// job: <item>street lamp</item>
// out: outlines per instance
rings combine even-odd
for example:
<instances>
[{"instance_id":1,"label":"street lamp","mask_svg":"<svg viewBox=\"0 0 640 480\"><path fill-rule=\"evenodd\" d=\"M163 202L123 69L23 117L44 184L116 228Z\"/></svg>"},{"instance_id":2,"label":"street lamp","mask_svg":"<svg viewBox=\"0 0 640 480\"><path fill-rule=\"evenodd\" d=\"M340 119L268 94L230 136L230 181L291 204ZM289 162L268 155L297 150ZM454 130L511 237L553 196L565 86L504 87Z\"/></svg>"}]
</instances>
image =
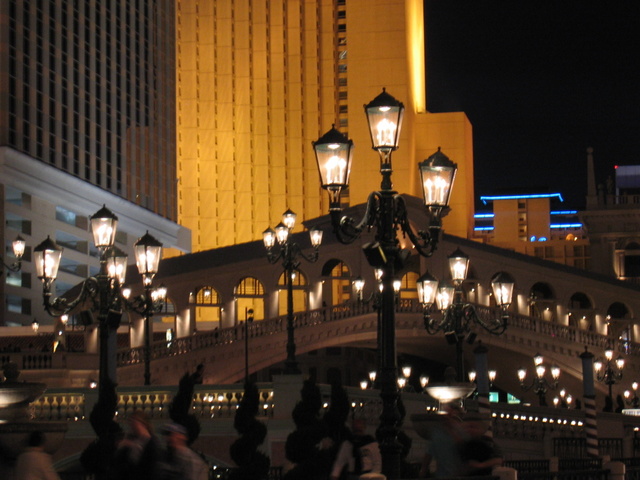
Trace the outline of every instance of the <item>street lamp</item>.
<instances>
[{"instance_id":1,"label":"street lamp","mask_svg":"<svg viewBox=\"0 0 640 480\"><path fill-rule=\"evenodd\" d=\"M518 369L517 373L521 388L526 391L533 390L538 396L540 406L547 406L546 398L546 394L549 389L554 390L558 387L558 380L561 372L559 367L552 365L550 369L552 379L550 382L545 375L546 373L546 368L543 364L544 360L541 354L536 354L534 357L534 371L535 375L532 379L531 384L527 385L525 383L527 372L526 368L522 367Z\"/></svg>"},{"instance_id":2,"label":"street lamp","mask_svg":"<svg viewBox=\"0 0 640 480\"><path fill-rule=\"evenodd\" d=\"M554 397L553 401L555 408L570 408L573 401L573 397L564 388L559 391L559 395Z\"/></svg>"},{"instance_id":3,"label":"street lamp","mask_svg":"<svg viewBox=\"0 0 640 480\"><path fill-rule=\"evenodd\" d=\"M631 390L625 390L624 395L625 400L628 405L635 409L640 408L640 398L637 394L638 386L639 386L638 382L633 382L631 386Z\"/></svg>"},{"instance_id":4,"label":"street lamp","mask_svg":"<svg viewBox=\"0 0 640 480\"><path fill-rule=\"evenodd\" d=\"M479 325L490 334L501 335L506 330L508 321L508 309L510 305L514 286L513 280L504 272L498 273L491 281L494 297L501 313L497 318L479 315L474 305L464 302L464 293L461 285L466 279L470 261L468 256L458 248L448 258L449 267L453 285L446 282L439 282L434 276L427 272L417 280L417 287L418 297L423 307L425 327L428 333L432 335L443 332L448 342L456 345L456 370L459 382L463 382L464 376L463 353L463 339L468 335L468 339L472 344L475 334L471 332L473 324ZM430 311L435 302L442 314L439 318L431 317Z\"/></svg>"},{"instance_id":5,"label":"street lamp","mask_svg":"<svg viewBox=\"0 0 640 480\"><path fill-rule=\"evenodd\" d=\"M283 213L282 222L273 229L269 228L263 232L263 240L267 253L268 261L272 264L282 259L287 290L287 357L285 361L285 374L295 374L300 373L295 356L296 349L294 335L293 294L293 284L294 276L300 264L297 257L301 257L312 263L318 261L319 247L322 241L323 231L317 228L312 228L309 232L311 244L315 251L310 255L306 255L298 243L293 241L292 234L297 215L289 209ZM276 249L276 242L279 247Z\"/></svg>"},{"instance_id":6,"label":"street lamp","mask_svg":"<svg viewBox=\"0 0 640 480\"><path fill-rule=\"evenodd\" d=\"M614 351L609 347L604 353L604 359L600 358L594 362L594 369L597 380L608 386L608 398L610 402L610 405L613 405L612 386L620 381L623 375L624 360L620 354L614 361Z\"/></svg>"},{"instance_id":7,"label":"street lamp","mask_svg":"<svg viewBox=\"0 0 640 480\"><path fill-rule=\"evenodd\" d=\"M25 251L26 245L25 241L22 237L18 236L12 243L12 248L15 259L15 262L9 264L4 261L4 257L0 254L0 260L3 264L5 268L11 272L18 272L21 268L21 261ZM4 272L0 271L0 275Z\"/></svg>"},{"instance_id":8,"label":"street lamp","mask_svg":"<svg viewBox=\"0 0 640 480\"><path fill-rule=\"evenodd\" d=\"M441 234L441 216L448 207L449 198L457 167L439 150L419 165L419 169L424 199L430 218L428 230L415 232L410 225L404 198L392 189L392 154L398 147L404 109L404 105L384 90L365 107L373 149L379 153L380 163L379 170L382 177L380 189L369 194L363 218L358 221L343 214L340 199L341 192L348 187L353 153L353 142L333 127L313 144L322 187L328 191L330 202L329 209L334 233L341 243L348 244L359 238L362 233L375 229L375 242L367 243L363 248L365 256L372 267L382 269L381 281L378 336L378 346L380 362L377 383L380 389L383 406L378 432L383 463L383 475L392 480L397 479L400 475L401 446L397 438L400 415L397 404L399 396L397 381L397 369L395 327L395 295L393 284L395 271L402 268L411 251L400 247L398 236L399 231L408 237L419 254L429 257L436 248Z\"/></svg>"},{"instance_id":9,"label":"street lamp","mask_svg":"<svg viewBox=\"0 0 640 480\"><path fill-rule=\"evenodd\" d=\"M162 245L147 233L135 245L137 266L143 278L145 293L129 300L124 296L122 286L125 280L127 263L127 255L114 246L118 218L104 206L90 218L94 242L100 253L100 270L97 274L84 280L75 299L70 299L65 295L52 299L52 286L57 276L63 250L49 237L34 248L34 259L37 275L43 285L44 308L49 315L57 317L71 313L77 308L88 306L97 314L99 333L99 387L101 393L107 386L107 380L115 383L115 345L110 345L110 339L119 326L123 310L127 309L145 316L146 354L149 358L148 327L149 318L164 301L159 294L151 289L151 282L158 268ZM145 371L145 383L148 376Z\"/></svg>"}]
</instances>

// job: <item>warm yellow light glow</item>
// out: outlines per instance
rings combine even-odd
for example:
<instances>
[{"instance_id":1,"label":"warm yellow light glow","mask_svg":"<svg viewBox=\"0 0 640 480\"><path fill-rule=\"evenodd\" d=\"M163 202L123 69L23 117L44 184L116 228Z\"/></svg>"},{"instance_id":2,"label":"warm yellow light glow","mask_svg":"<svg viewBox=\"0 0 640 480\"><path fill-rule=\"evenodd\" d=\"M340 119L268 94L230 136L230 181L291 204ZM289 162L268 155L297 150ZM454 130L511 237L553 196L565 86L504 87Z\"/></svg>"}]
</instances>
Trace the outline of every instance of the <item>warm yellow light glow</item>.
<instances>
[{"instance_id":1,"label":"warm yellow light glow","mask_svg":"<svg viewBox=\"0 0 640 480\"><path fill-rule=\"evenodd\" d=\"M428 177L424 183L426 196L425 203L428 204L442 204L446 203L449 188L449 184L446 178L441 176Z\"/></svg>"},{"instance_id":2,"label":"warm yellow light glow","mask_svg":"<svg viewBox=\"0 0 640 480\"><path fill-rule=\"evenodd\" d=\"M377 134L376 138L378 146L395 146L395 134L397 127L395 123L390 121L387 119L383 119L377 124L376 128ZM380 109L383 110L384 106Z\"/></svg>"},{"instance_id":3,"label":"warm yellow light glow","mask_svg":"<svg viewBox=\"0 0 640 480\"><path fill-rule=\"evenodd\" d=\"M424 8L422 0L408 0L406 3L406 32L408 59L409 79L409 87L411 94L411 100L414 112L419 113L426 111L425 58Z\"/></svg>"}]
</instances>

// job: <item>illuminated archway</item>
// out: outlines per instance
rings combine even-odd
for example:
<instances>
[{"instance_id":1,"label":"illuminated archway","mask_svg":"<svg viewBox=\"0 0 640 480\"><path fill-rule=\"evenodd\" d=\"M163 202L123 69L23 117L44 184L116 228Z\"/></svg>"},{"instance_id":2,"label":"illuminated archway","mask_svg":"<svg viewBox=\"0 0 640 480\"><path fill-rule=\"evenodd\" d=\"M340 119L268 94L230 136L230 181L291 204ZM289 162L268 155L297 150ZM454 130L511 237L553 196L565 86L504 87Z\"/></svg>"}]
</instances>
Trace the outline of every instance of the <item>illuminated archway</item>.
<instances>
[{"instance_id":1,"label":"illuminated archway","mask_svg":"<svg viewBox=\"0 0 640 480\"><path fill-rule=\"evenodd\" d=\"M352 297L352 287L351 283L352 279L349 267L343 262L337 259L332 259L325 263L322 274L325 279L325 287L328 282L330 287L325 289L325 301L328 300L331 305L335 305L349 301Z\"/></svg>"},{"instance_id":2,"label":"illuminated archway","mask_svg":"<svg viewBox=\"0 0 640 480\"><path fill-rule=\"evenodd\" d=\"M211 286L206 285L198 289L195 296L195 308L196 328L201 329L206 328L207 323L211 329L220 326L221 314L223 305L221 297L217 291Z\"/></svg>"},{"instance_id":3,"label":"illuminated archway","mask_svg":"<svg viewBox=\"0 0 640 480\"><path fill-rule=\"evenodd\" d=\"M293 301L293 311L296 312L306 311L308 308L308 284L306 275L297 269L293 271L292 285ZM278 281L278 293L279 315L287 315L287 289L285 272L283 272Z\"/></svg>"},{"instance_id":4,"label":"illuminated archway","mask_svg":"<svg viewBox=\"0 0 640 480\"><path fill-rule=\"evenodd\" d=\"M254 321L259 321L264 320L265 310L264 306L265 298L265 290L263 285L256 277L243 277L235 288L234 295L236 303L236 323L241 320L244 321L249 315L248 311L253 309Z\"/></svg>"}]
</instances>

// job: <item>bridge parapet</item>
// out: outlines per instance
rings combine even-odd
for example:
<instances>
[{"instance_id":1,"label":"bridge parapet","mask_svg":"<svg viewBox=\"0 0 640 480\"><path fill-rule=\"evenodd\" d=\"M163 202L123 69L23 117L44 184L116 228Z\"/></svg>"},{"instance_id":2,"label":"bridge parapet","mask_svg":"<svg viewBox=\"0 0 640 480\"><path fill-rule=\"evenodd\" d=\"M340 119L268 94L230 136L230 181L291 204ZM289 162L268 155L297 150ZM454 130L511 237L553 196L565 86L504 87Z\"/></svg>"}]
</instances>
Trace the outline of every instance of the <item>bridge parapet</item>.
<instances>
[{"instance_id":1,"label":"bridge parapet","mask_svg":"<svg viewBox=\"0 0 640 480\"><path fill-rule=\"evenodd\" d=\"M633 342L624 342L606 335L510 312L509 319L509 329L533 333L557 340L600 349L604 349L613 345L616 351L633 356L640 356L640 344ZM188 353L196 350L243 341L245 334L244 325L238 325L233 327L198 333L194 335L168 341L156 342L152 345L151 359L154 360ZM294 328L299 328L312 326L375 313L375 305L371 302L347 302L347 303L296 313L294 319ZM249 339L286 332L286 316L280 316L275 318L251 323L246 328ZM144 358L144 347L118 350L116 363L120 367L142 363ZM423 310L418 301L413 299L401 299L397 305L397 312L421 314ZM475 304L478 315L487 320L491 319L497 312L495 308ZM414 328L413 323L409 328Z\"/></svg>"}]
</instances>

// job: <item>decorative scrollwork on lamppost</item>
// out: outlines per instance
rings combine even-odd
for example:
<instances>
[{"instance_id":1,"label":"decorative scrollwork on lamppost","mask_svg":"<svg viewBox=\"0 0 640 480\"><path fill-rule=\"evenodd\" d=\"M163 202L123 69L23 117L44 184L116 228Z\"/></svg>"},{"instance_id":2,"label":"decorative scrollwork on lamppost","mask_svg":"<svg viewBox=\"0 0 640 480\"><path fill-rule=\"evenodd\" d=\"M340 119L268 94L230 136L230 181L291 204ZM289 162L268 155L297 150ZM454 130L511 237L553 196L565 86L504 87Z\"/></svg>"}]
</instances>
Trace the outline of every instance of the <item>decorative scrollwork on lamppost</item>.
<instances>
[{"instance_id":1,"label":"decorative scrollwork on lamppost","mask_svg":"<svg viewBox=\"0 0 640 480\"><path fill-rule=\"evenodd\" d=\"M599 358L593 363L596 379L608 386L608 401L611 408L613 411L613 402L612 387L622 379L625 362L622 356L620 354L614 361L614 351L609 347L604 353L604 358Z\"/></svg>"},{"instance_id":2,"label":"decorative scrollwork on lamppost","mask_svg":"<svg viewBox=\"0 0 640 480\"><path fill-rule=\"evenodd\" d=\"M319 256L319 248L322 241L323 231L317 228L312 228L309 232L311 245L314 249L312 255L306 255L299 244L292 240L292 231L295 225L297 215L289 209L283 214L282 221L273 229L269 228L263 232L263 240L267 253L268 260L272 265L281 259L284 272L287 291L287 343L286 347L287 355L284 374L296 374L300 373L295 356L296 348L294 334L293 291L294 276L300 264L298 257L303 258L307 261L312 263L317 261ZM279 247L276 249L276 242Z\"/></svg>"},{"instance_id":3,"label":"decorative scrollwork on lamppost","mask_svg":"<svg viewBox=\"0 0 640 480\"><path fill-rule=\"evenodd\" d=\"M49 237L34 248L34 259L37 275L43 285L44 308L49 315L56 317L72 313L74 310L87 307L97 314L99 333L99 382L100 396L109 381L115 385L116 375L115 349L110 347L110 339L118 327L124 310L131 310L142 314L151 312L155 304L151 288L151 280L157 271L161 255L162 245L148 233L135 244L138 268L143 278L145 293L131 300L125 298L122 287L126 277L127 255L114 246L118 220L117 216L104 206L90 218L95 245L100 253L100 268L97 274L84 280L76 297L70 300L65 294L53 299L53 283L57 277L63 250Z\"/></svg>"},{"instance_id":4,"label":"decorative scrollwork on lamppost","mask_svg":"<svg viewBox=\"0 0 640 480\"><path fill-rule=\"evenodd\" d=\"M6 269L11 272L17 272L21 270L21 261L25 251L26 245L25 241L22 237L18 236L12 243L12 248L15 260L13 263L6 263L2 255L0 255L0 260ZM0 271L0 275L2 275L3 271Z\"/></svg>"},{"instance_id":5,"label":"decorative scrollwork on lamppost","mask_svg":"<svg viewBox=\"0 0 640 480\"><path fill-rule=\"evenodd\" d=\"M448 258L453 285L446 282L439 282L434 276L427 272L417 280L418 297L423 307L425 329L431 336L443 331L448 343L456 345L456 365L457 381L464 382L463 343L466 336L471 344L476 335L472 331L473 325L478 325L490 334L501 335L506 330L508 322L508 309L511 303L514 285L513 280L503 272L496 275L491 281L494 297L497 305L500 309L500 317L485 317L478 314L474 305L465 302L462 284L466 280L469 266L469 257L458 248ZM441 313L441 317L432 317L430 311L435 302Z\"/></svg>"},{"instance_id":6,"label":"decorative scrollwork on lamppost","mask_svg":"<svg viewBox=\"0 0 640 480\"><path fill-rule=\"evenodd\" d=\"M552 379L550 382L545 375L547 370L543 363L544 359L542 355L536 354L533 359L534 361L534 376L530 384L528 386L525 382L527 376L527 372L526 368L522 367L518 369L517 373L521 388L525 391L533 390L534 393L538 395L539 403L540 406L547 406L546 396L547 390L554 390L558 388L558 382L561 371L559 367L553 364L550 369Z\"/></svg>"},{"instance_id":7,"label":"decorative scrollwork on lamppost","mask_svg":"<svg viewBox=\"0 0 640 480\"><path fill-rule=\"evenodd\" d=\"M348 187L353 153L353 142L333 127L313 144L323 190L328 190L330 202L329 209L334 233L341 243L348 244L359 238L363 232L369 232L375 229L375 240L365 245L363 250L371 266L382 269L379 315L378 348L380 361L377 384L380 389L383 406L378 432L383 464L382 473L391 480L397 479L400 474L401 446L397 438L400 415L397 405L399 395L397 381L397 366L395 336L395 296L393 285L395 272L403 266L411 251L401 248L398 236L400 232L410 240L418 253L426 257L430 256L436 248L441 236L441 218L448 209L449 198L457 166L439 151L419 164L425 206L429 214L429 225L427 229L415 232L410 224L405 199L392 188L392 154L398 147L404 108L403 104L384 91L364 107L368 122L373 149L379 153L382 180L380 189L369 194L363 217L358 221L351 217L343 214L340 197L342 191Z\"/></svg>"}]
</instances>

